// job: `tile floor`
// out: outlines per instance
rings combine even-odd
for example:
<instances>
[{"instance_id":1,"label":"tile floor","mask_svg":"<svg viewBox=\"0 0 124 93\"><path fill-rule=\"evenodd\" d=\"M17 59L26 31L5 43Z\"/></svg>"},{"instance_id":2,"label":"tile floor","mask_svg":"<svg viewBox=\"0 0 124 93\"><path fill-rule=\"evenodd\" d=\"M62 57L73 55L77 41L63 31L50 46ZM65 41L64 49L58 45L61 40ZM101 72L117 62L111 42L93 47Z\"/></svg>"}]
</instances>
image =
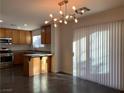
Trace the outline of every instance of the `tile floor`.
<instances>
[{"instance_id":1,"label":"tile floor","mask_svg":"<svg viewBox=\"0 0 124 93\"><path fill-rule=\"evenodd\" d=\"M19 67L12 67L14 68L4 69L0 70L0 93L124 93L107 87L106 87L99 85L98 84L87 81L77 78L73 78L72 76L60 74L56 74L40 75L32 77L30 77L30 78L23 75L23 70Z\"/></svg>"}]
</instances>

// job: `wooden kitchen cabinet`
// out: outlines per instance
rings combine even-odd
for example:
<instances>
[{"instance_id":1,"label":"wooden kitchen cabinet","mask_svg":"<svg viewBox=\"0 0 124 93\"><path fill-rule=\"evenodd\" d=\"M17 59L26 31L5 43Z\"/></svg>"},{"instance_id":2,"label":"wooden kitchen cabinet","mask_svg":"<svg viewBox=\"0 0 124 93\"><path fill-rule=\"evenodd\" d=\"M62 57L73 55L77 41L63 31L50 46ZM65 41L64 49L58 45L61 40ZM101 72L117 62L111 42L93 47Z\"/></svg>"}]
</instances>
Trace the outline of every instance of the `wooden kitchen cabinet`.
<instances>
[{"instance_id":1,"label":"wooden kitchen cabinet","mask_svg":"<svg viewBox=\"0 0 124 93\"><path fill-rule=\"evenodd\" d=\"M46 31L45 29L46 33L46 44L51 44L51 26L46 27Z\"/></svg>"},{"instance_id":2,"label":"wooden kitchen cabinet","mask_svg":"<svg viewBox=\"0 0 124 93\"><path fill-rule=\"evenodd\" d=\"M5 29L4 28L0 28L0 38L5 38Z\"/></svg>"},{"instance_id":3,"label":"wooden kitchen cabinet","mask_svg":"<svg viewBox=\"0 0 124 93\"><path fill-rule=\"evenodd\" d=\"M25 56L24 59L23 69L24 71L24 75L29 76L39 75L40 73L40 65L41 61L40 57L29 57Z\"/></svg>"},{"instance_id":4,"label":"wooden kitchen cabinet","mask_svg":"<svg viewBox=\"0 0 124 93\"><path fill-rule=\"evenodd\" d=\"M12 43L15 44L20 44L20 31L16 30L13 30L12 35Z\"/></svg>"},{"instance_id":5,"label":"wooden kitchen cabinet","mask_svg":"<svg viewBox=\"0 0 124 93\"><path fill-rule=\"evenodd\" d=\"M41 37L41 43L44 44L51 44L51 25L46 25L48 26L42 26Z\"/></svg>"},{"instance_id":6,"label":"wooden kitchen cabinet","mask_svg":"<svg viewBox=\"0 0 124 93\"><path fill-rule=\"evenodd\" d=\"M30 31L20 31L20 44L31 45L32 43L32 32Z\"/></svg>"},{"instance_id":7,"label":"wooden kitchen cabinet","mask_svg":"<svg viewBox=\"0 0 124 93\"><path fill-rule=\"evenodd\" d=\"M40 66L41 70L41 73L50 73L51 71L51 65L52 67L51 62L51 56L43 56L41 59L41 66L40 64L41 68Z\"/></svg>"},{"instance_id":8,"label":"wooden kitchen cabinet","mask_svg":"<svg viewBox=\"0 0 124 93\"><path fill-rule=\"evenodd\" d=\"M26 44L31 45L32 43L32 32L30 31L26 31Z\"/></svg>"},{"instance_id":9,"label":"wooden kitchen cabinet","mask_svg":"<svg viewBox=\"0 0 124 93\"><path fill-rule=\"evenodd\" d=\"M48 73L50 73L52 68L51 60L51 56L50 55L47 59L47 67Z\"/></svg>"},{"instance_id":10,"label":"wooden kitchen cabinet","mask_svg":"<svg viewBox=\"0 0 124 93\"><path fill-rule=\"evenodd\" d=\"M32 43L32 32L30 31L24 31L20 30L20 35L19 44L27 45L31 45Z\"/></svg>"},{"instance_id":11,"label":"wooden kitchen cabinet","mask_svg":"<svg viewBox=\"0 0 124 93\"><path fill-rule=\"evenodd\" d=\"M46 42L45 31L46 30L42 29L41 34L41 44L46 44Z\"/></svg>"},{"instance_id":12,"label":"wooden kitchen cabinet","mask_svg":"<svg viewBox=\"0 0 124 93\"><path fill-rule=\"evenodd\" d=\"M13 61L14 65L19 65L23 64L24 60L24 52L17 52L19 53L14 53L14 60Z\"/></svg>"},{"instance_id":13,"label":"wooden kitchen cabinet","mask_svg":"<svg viewBox=\"0 0 124 93\"><path fill-rule=\"evenodd\" d=\"M12 30L10 29L5 29L5 37L8 38L12 38Z\"/></svg>"},{"instance_id":14,"label":"wooden kitchen cabinet","mask_svg":"<svg viewBox=\"0 0 124 93\"><path fill-rule=\"evenodd\" d=\"M32 32L30 31L17 30L13 30L12 33L12 38L13 44L18 44L25 45L29 45L30 44L31 46L32 42Z\"/></svg>"},{"instance_id":15,"label":"wooden kitchen cabinet","mask_svg":"<svg viewBox=\"0 0 124 93\"><path fill-rule=\"evenodd\" d=\"M36 57L32 56L24 56L24 65L23 63L24 69L24 74L27 76L35 76L36 75L50 73L51 71L51 56L34 56Z\"/></svg>"},{"instance_id":16,"label":"wooden kitchen cabinet","mask_svg":"<svg viewBox=\"0 0 124 93\"><path fill-rule=\"evenodd\" d=\"M26 44L26 32L24 31L20 31L20 44Z\"/></svg>"},{"instance_id":17,"label":"wooden kitchen cabinet","mask_svg":"<svg viewBox=\"0 0 124 93\"><path fill-rule=\"evenodd\" d=\"M1 28L0 29L0 38L12 38L12 30L11 29Z\"/></svg>"},{"instance_id":18,"label":"wooden kitchen cabinet","mask_svg":"<svg viewBox=\"0 0 124 93\"><path fill-rule=\"evenodd\" d=\"M19 30L13 29L4 28L0 28L0 38L12 38L12 42L13 44L17 44L21 45L19 44L26 45L31 45L32 43L32 32L30 31Z\"/></svg>"}]
</instances>

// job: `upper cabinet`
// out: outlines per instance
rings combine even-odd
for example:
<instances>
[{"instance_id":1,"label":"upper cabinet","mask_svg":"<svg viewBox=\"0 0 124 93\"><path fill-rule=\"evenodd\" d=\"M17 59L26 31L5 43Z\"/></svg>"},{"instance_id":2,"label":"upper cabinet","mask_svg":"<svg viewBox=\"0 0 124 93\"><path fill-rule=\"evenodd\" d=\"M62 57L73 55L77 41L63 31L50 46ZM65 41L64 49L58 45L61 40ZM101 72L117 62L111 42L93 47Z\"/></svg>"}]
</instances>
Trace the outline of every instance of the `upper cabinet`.
<instances>
[{"instance_id":1,"label":"upper cabinet","mask_svg":"<svg viewBox=\"0 0 124 93\"><path fill-rule=\"evenodd\" d=\"M20 44L20 31L16 30L13 30L12 33L12 43L15 44Z\"/></svg>"},{"instance_id":2,"label":"upper cabinet","mask_svg":"<svg viewBox=\"0 0 124 93\"><path fill-rule=\"evenodd\" d=\"M13 33L12 35L12 29L5 29L5 37L8 38L12 38Z\"/></svg>"},{"instance_id":3,"label":"upper cabinet","mask_svg":"<svg viewBox=\"0 0 124 93\"><path fill-rule=\"evenodd\" d=\"M31 31L27 31L19 30L17 31L13 31L13 36L12 40L13 38L13 43L16 44L29 45L33 44L32 43L32 32Z\"/></svg>"},{"instance_id":4,"label":"upper cabinet","mask_svg":"<svg viewBox=\"0 0 124 93\"><path fill-rule=\"evenodd\" d=\"M41 35L41 43L44 44L51 44L51 25L46 25L48 26L42 26Z\"/></svg>"},{"instance_id":5,"label":"upper cabinet","mask_svg":"<svg viewBox=\"0 0 124 93\"><path fill-rule=\"evenodd\" d=\"M20 31L20 44L26 44L26 32L24 31Z\"/></svg>"},{"instance_id":6,"label":"upper cabinet","mask_svg":"<svg viewBox=\"0 0 124 93\"><path fill-rule=\"evenodd\" d=\"M28 45L32 44L32 32L30 31L26 31L26 44L30 44Z\"/></svg>"},{"instance_id":7,"label":"upper cabinet","mask_svg":"<svg viewBox=\"0 0 124 93\"><path fill-rule=\"evenodd\" d=\"M32 43L32 32L30 31L17 30L13 29L4 28L0 28L0 38L12 38L12 43L14 44L18 44L31 45Z\"/></svg>"},{"instance_id":8,"label":"upper cabinet","mask_svg":"<svg viewBox=\"0 0 124 93\"><path fill-rule=\"evenodd\" d=\"M0 28L0 38L12 38L12 29Z\"/></svg>"},{"instance_id":9,"label":"upper cabinet","mask_svg":"<svg viewBox=\"0 0 124 93\"><path fill-rule=\"evenodd\" d=\"M1 28L0 29L0 38L4 38L5 36L5 29Z\"/></svg>"}]
</instances>

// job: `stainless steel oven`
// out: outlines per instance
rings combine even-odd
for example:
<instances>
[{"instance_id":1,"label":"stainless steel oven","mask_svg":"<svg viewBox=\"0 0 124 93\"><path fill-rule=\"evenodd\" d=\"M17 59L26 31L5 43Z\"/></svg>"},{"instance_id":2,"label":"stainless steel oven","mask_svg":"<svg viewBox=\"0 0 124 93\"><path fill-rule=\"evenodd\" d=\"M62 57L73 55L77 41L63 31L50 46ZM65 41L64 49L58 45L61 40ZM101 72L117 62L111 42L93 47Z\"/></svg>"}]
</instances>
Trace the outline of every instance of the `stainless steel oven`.
<instances>
[{"instance_id":1,"label":"stainless steel oven","mask_svg":"<svg viewBox=\"0 0 124 93\"><path fill-rule=\"evenodd\" d=\"M6 48L8 44L9 45L9 44L12 44L12 38L0 38L0 46L1 48L0 48L0 68L5 68L11 66L13 64L13 54L11 50ZM3 49L2 47L4 47ZM2 47L1 46L2 46Z\"/></svg>"},{"instance_id":2,"label":"stainless steel oven","mask_svg":"<svg viewBox=\"0 0 124 93\"><path fill-rule=\"evenodd\" d=\"M12 62L13 58L13 54L11 53L12 54L8 53L7 53L5 54L0 54L0 61L1 63L5 63Z\"/></svg>"},{"instance_id":3,"label":"stainless steel oven","mask_svg":"<svg viewBox=\"0 0 124 93\"><path fill-rule=\"evenodd\" d=\"M6 50L2 51L4 50L1 51L0 49L0 68L5 68L11 66L13 63L13 55L12 51L8 50L4 51Z\"/></svg>"}]
</instances>

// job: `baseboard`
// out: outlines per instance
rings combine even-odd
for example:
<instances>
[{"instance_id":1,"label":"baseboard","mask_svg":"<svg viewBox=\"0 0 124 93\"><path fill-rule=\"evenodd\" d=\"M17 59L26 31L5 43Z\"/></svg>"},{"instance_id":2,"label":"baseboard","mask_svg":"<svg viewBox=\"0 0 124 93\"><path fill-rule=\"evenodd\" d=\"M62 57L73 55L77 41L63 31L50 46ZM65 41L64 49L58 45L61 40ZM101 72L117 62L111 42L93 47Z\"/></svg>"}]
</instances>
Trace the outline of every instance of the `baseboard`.
<instances>
[{"instance_id":1,"label":"baseboard","mask_svg":"<svg viewBox=\"0 0 124 93\"><path fill-rule=\"evenodd\" d=\"M62 74L71 75L72 77L72 74L64 72L60 72L62 71L56 73L58 74Z\"/></svg>"}]
</instances>

